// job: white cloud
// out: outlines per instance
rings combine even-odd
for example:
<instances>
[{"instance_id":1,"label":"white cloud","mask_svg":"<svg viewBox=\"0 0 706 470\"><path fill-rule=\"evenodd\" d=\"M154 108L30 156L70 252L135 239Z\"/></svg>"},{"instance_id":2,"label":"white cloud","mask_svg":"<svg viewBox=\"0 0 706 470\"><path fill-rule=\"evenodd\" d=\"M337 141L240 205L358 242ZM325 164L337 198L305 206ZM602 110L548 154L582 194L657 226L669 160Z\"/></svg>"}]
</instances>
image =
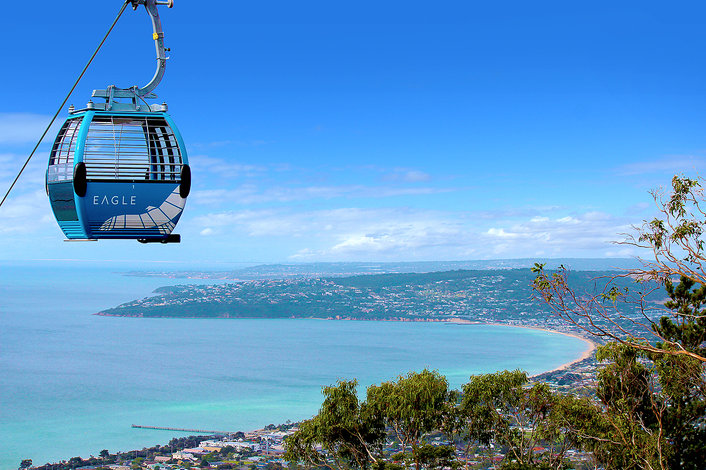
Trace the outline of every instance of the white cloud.
<instances>
[{"instance_id":1,"label":"white cloud","mask_svg":"<svg viewBox=\"0 0 706 470\"><path fill-rule=\"evenodd\" d=\"M216 158L201 154L189 156L189 163L196 176L201 172L207 172L217 174L221 176L234 178L237 177L252 177L260 175L268 170L267 166L242 163L235 161L227 161L223 159Z\"/></svg>"},{"instance_id":2,"label":"white cloud","mask_svg":"<svg viewBox=\"0 0 706 470\"><path fill-rule=\"evenodd\" d=\"M620 239L620 233L628 233L631 229L631 224L637 221L612 216L605 213L593 211L582 214L555 218L541 217L534 217L524 222L508 223L501 227L491 227L485 234L487 243L492 246L495 253L505 253L509 255L522 257L542 251L555 256L606 256L616 252L615 246L610 243ZM634 254L634 250L622 250L621 252ZM514 243L507 243L510 239Z\"/></svg>"},{"instance_id":3,"label":"white cloud","mask_svg":"<svg viewBox=\"0 0 706 470\"><path fill-rule=\"evenodd\" d=\"M32 159L25 169L16 187L13 191L19 191L23 189L30 190L44 187L45 172L47 167L48 155L43 152L36 152ZM17 154L13 153L2 153L0 156L0 189L6 190L9 185L16 176L25 162L28 155Z\"/></svg>"},{"instance_id":4,"label":"white cloud","mask_svg":"<svg viewBox=\"0 0 706 470\"><path fill-rule=\"evenodd\" d=\"M385 176L386 180L407 182L409 183L424 182L428 181L432 178L429 174L419 170L414 169L402 168L395 168L392 173Z\"/></svg>"},{"instance_id":5,"label":"white cloud","mask_svg":"<svg viewBox=\"0 0 706 470\"><path fill-rule=\"evenodd\" d=\"M639 162L624 165L617 168L618 174L629 176L640 175L654 173L665 173L669 175L696 172L706 169L706 159L700 156L688 155L673 155L654 160Z\"/></svg>"},{"instance_id":6,"label":"white cloud","mask_svg":"<svg viewBox=\"0 0 706 470\"><path fill-rule=\"evenodd\" d=\"M18 166L17 170L15 170L16 162L19 162L19 159L17 155L6 153L0 153L0 182L5 186L6 179L8 184L11 180L16 174L20 167Z\"/></svg>"},{"instance_id":7,"label":"white cloud","mask_svg":"<svg viewBox=\"0 0 706 470\"><path fill-rule=\"evenodd\" d=\"M12 194L0 208L0 233L31 233L40 230L45 230L50 227L54 219L48 199L43 189L24 194Z\"/></svg>"},{"instance_id":8,"label":"white cloud","mask_svg":"<svg viewBox=\"0 0 706 470\"><path fill-rule=\"evenodd\" d=\"M510 233L506 232L503 228L490 228L487 232L488 235L504 239L511 238L517 238L519 234L515 233Z\"/></svg>"},{"instance_id":9,"label":"white cloud","mask_svg":"<svg viewBox=\"0 0 706 470\"><path fill-rule=\"evenodd\" d=\"M334 253L339 252L347 252L352 251L373 253L388 249L396 242L388 236L383 236L363 235L357 234L349 237L340 243L332 247L330 251Z\"/></svg>"},{"instance_id":10,"label":"white cloud","mask_svg":"<svg viewBox=\"0 0 706 470\"><path fill-rule=\"evenodd\" d=\"M530 222L537 223L539 223L544 222L549 220L549 218L547 217L535 216L530 219Z\"/></svg>"},{"instance_id":11,"label":"white cloud","mask_svg":"<svg viewBox=\"0 0 706 470\"><path fill-rule=\"evenodd\" d=\"M51 116L27 113L0 113L0 143L8 143L12 144L25 143L36 143L51 119ZM48 136L53 138L54 134L50 132Z\"/></svg>"},{"instance_id":12,"label":"white cloud","mask_svg":"<svg viewBox=\"0 0 706 470\"><path fill-rule=\"evenodd\" d=\"M220 189L194 190L191 197L191 201L196 204L207 205L245 205L267 203L284 203L308 200L322 200L338 198L377 198L403 196L426 195L453 192L456 188L446 188L416 187L415 188L355 185L325 186L273 186L262 189L254 184L243 184L233 189Z\"/></svg>"},{"instance_id":13,"label":"white cloud","mask_svg":"<svg viewBox=\"0 0 706 470\"><path fill-rule=\"evenodd\" d=\"M432 211L387 208L381 209L339 208L338 209L296 212L271 209L255 211L251 210L217 213L195 218L195 223L210 227L226 227L247 232L250 236L299 236L303 234L316 237L332 237L337 240L336 245L343 244L350 238L365 236L376 239L396 239L400 244L411 238L409 234L433 234L458 230L459 222L448 220Z\"/></svg>"},{"instance_id":14,"label":"white cloud","mask_svg":"<svg viewBox=\"0 0 706 470\"><path fill-rule=\"evenodd\" d=\"M520 258L537 256L568 257L624 255L635 254L634 250L619 249L609 242L620 239L619 233L628 232L633 221L598 212L553 216L531 217L493 221L491 226L481 224L473 212L448 212L416 209L382 208L338 208L340 209L293 212L283 209L276 209L223 212L197 218L193 223L243 241L243 236L264 239L288 253L290 259L300 261L331 260L395 260L493 258L503 257Z\"/></svg>"}]
</instances>

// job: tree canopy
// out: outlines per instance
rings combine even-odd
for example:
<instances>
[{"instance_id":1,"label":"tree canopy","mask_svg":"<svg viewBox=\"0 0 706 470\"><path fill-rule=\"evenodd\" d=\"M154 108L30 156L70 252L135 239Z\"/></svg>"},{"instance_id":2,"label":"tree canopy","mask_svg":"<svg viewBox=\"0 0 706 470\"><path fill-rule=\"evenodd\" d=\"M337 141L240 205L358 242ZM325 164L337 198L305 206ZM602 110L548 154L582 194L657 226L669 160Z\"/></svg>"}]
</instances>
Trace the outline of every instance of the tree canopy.
<instances>
[{"instance_id":1,"label":"tree canopy","mask_svg":"<svg viewBox=\"0 0 706 470\"><path fill-rule=\"evenodd\" d=\"M594 410L593 426L582 429L588 446L607 468L702 469L706 459L706 324L706 313L702 307L706 298L706 276L703 270L706 261L703 237L706 220L702 179L674 176L669 193L659 189L652 192L659 215L637 227L621 243L650 250L651 260L642 260L642 267L624 272L604 281L602 290L597 293L581 292L572 285L569 271L562 267L554 272L544 271L544 265L538 263L533 270L536 275L533 285L538 297L571 325L608 342L599 348L596 359L607 363L599 373L596 394L599 401ZM659 289L669 298L661 305L655 304L647 295Z\"/></svg>"}]
</instances>

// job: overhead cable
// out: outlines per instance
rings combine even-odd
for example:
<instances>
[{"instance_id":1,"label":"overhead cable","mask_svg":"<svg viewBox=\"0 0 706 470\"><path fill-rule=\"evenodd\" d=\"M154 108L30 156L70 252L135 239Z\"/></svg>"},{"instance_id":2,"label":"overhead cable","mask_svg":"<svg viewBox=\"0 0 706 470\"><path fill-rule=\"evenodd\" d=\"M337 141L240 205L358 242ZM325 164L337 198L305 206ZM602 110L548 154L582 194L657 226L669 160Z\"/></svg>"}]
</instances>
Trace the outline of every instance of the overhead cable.
<instances>
[{"instance_id":1,"label":"overhead cable","mask_svg":"<svg viewBox=\"0 0 706 470\"><path fill-rule=\"evenodd\" d=\"M37 143L22 167L7 191L0 203L0 208L7 198L44 138L80 81L113 29L126 8L131 2L130 0L125 0L119 12L108 30L88 61L68 93L44 131Z\"/></svg>"}]
</instances>

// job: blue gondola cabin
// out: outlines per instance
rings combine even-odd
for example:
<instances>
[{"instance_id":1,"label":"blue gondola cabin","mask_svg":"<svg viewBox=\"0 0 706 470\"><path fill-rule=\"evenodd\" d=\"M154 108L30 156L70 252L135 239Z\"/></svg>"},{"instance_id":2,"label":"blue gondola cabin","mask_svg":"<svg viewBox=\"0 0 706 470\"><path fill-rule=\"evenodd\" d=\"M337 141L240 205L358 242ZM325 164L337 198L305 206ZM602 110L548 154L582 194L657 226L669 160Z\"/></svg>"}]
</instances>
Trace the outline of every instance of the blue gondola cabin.
<instances>
[{"instance_id":1,"label":"blue gondola cabin","mask_svg":"<svg viewBox=\"0 0 706 470\"><path fill-rule=\"evenodd\" d=\"M47 190L57 222L68 239L137 239L144 242L157 241L176 241L171 234L181 215L189 192L191 179L186 152L181 136L167 112L124 112L96 111L87 109L71 114L64 123L53 145L46 176Z\"/></svg>"}]
</instances>

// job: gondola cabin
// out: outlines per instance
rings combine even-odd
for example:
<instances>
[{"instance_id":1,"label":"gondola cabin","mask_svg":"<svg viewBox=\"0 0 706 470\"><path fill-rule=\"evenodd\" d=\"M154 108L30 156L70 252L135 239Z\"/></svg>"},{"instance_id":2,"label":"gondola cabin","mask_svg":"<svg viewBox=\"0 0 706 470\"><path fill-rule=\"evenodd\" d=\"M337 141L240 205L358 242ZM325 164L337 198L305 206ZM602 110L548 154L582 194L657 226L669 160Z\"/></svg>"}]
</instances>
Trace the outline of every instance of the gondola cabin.
<instances>
[{"instance_id":1,"label":"gondola cabin","mask_svg":"<svg viewBox=\"0 0 706 470\"><path fill-rule=\"evenodd\" d=\"M51 151L46 176L46 187L54 214L67 239L137 239L143 242L178 242L178 235L171 234L180 217L190 190L191 178L185 147L180 133L169 115L162 111L136 112L120 112L85 109L70 114L58 134Z\"/></svg>"}]
</instances>

